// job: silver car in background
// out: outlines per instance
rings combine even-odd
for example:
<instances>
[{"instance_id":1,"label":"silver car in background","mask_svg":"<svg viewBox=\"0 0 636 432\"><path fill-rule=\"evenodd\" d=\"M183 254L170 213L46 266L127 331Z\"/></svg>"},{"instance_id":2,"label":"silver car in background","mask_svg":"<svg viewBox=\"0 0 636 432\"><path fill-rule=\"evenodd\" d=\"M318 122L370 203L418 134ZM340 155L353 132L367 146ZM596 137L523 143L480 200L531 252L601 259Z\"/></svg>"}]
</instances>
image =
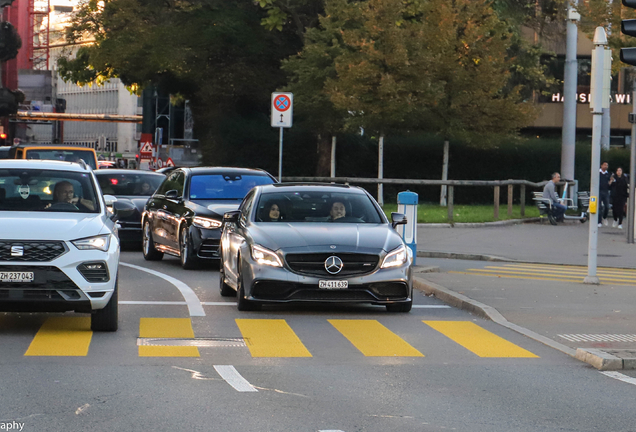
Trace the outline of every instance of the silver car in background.
<instances>
[{"instance_id":1,"label":"silver car in background","mask_svg":"<svg viewBox=\"0 0 636 432\"><path fill-rule=\"evenodd\" d=\"M244 199L238 211L225 213L221 245L220 288L222 296L237 296L239 310L254 310L267 303L311 302L368 303L385 306L389 312L409 312L412 306L411 258L408 249L394 227L407 222L404 215L394 212L390 223L377 203L364 189L342 185L275 184L255 187Z\"/></svg>"}]
</instances>

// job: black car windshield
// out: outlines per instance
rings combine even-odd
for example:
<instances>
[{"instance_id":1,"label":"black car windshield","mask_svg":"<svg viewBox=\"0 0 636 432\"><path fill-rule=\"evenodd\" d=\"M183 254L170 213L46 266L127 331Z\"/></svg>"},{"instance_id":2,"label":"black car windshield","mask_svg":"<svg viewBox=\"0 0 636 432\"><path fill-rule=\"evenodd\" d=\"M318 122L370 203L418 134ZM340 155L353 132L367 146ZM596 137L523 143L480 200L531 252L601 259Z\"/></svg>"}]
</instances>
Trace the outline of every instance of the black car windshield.
<instances>
[{"instance_id":1,"label":"black car windshield","mask_svg":"<svg viewBox=\"0 0 636 432\"><path fill-rule=\"evenodd\" d=\"M47 160L56 160L72 162L78 162L82 160L94 170L98 169L97 168L95 160L95 156L92 150L88 150L74 149L70 150L54 149L55 148L49 149L38 148L34 149L26 149L26 159Z\"/></svg>"},{"instance_id":2,"label":"black car windshield","mask_svg":"<svg viewBox=\"0 0 636 432\"><path fill-rule=\"evenodd\" d=\"M151 196L159 186L165 178L165 176L141 172L121 173L112 173L105 170L105 172L95 173L99 184L104 194L119 196Z\"/></svg>"},{"instance_id":3,"label":"black car windshield","mask_svg":"<svg viewBox=\"0 0 636 432\"><path fill-rule=\"evenodd\" d=\"M333 223L384 223L376 207L368 196L358 193L345 192L341 191L324 192L287 191L283 192L263 193L260 197L255 216L256 222L308 222Z\"/></svg>"},{"instance_id":4,"label":"black car windshield","mask_svg":"<svg viewBox=\"0 0 636 432\"><path fill-rule=\"evenodd\" d=\"M213 200L242 200L249 191L254 187L260 185L273 184L274 180L266 175L240 174L229 173L231 174L207 174L195 175L191 178L190 189L190 199Z\"/></svg>"},{"instance_id":5,"label":"black car windshield","mask_svg":"<svg viewBox=\"0 0 636 432\"><path fill-rule=\"evenodd\" d=\"M99 207L91 174L86 173L52 170L30 169L0 169L0 211L33 211L99 213Z\"/></svg>"}]
</instances>

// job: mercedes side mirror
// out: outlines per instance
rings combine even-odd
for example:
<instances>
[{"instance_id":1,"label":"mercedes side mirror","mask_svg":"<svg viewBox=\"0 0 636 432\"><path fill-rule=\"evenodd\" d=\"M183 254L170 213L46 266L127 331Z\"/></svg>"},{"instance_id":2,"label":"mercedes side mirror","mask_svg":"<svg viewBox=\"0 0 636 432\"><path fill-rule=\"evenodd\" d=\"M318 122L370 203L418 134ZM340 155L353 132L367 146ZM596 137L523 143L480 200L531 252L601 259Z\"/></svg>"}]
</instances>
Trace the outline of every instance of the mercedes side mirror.
<instances>
[{"instance_id":1,"label":"mercedes side mirror","mask_svg":"<svg viewBox=\"0 0 636 432\"><path fill-rule=\"evenodd\" d=\"M123 218L127 218L133 215L137 210L136 206L132 202L128 201L116 200L112 205L112 213L113 213L110 217L112 221L117 221Z\"/></svg>"},{"instance_id":2,"label":"mercedes side mirror","mask_svg":"<svg viewBox=\"0 0 636 432\"><path fill-rule=\"evenodd\" d=\"M223 222L226 223L237 223L241 212L239 211L232 211L224 213L223 218Z\"/></svg>"},{"instance_id":3,"label":"mercedes side mirror","mask_svg":"<svg viewBox=\"0 0 636 432\"><path fill-rule=\"evenodd\" d=\"M181 198L177 190L170 190L165 193L165 197L168 199L177 200Z\"/></svg>"},{"instance_id":4,"label":"mercedes side mirror","mask_svg":"<svg viewBox=\"0 0 636 432\"><path fill-rule=\"evenodd\" d=\"M392 227L395 228L399 225L407 224L407 216L401 213L393 212L391 214Z\"/></svg>"}]
</instances>

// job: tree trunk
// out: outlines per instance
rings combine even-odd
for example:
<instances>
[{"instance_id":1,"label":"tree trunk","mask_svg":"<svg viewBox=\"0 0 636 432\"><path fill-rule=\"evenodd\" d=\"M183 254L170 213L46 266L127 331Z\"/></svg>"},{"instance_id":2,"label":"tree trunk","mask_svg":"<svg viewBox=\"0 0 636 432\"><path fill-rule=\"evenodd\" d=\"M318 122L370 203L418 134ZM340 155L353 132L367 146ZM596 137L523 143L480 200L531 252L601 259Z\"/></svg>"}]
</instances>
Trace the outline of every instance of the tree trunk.
<instances>
[{"instance_id":1,"label":"tree trunk","mask_svg":"<svg viewBox=\"0 0 636 432\"><path fill-rule=\"evenodd\" d=\"M317 138L317 153L318 155L315 176L320 177L327 177L330 175L331 165L331 148L332 144L330 134L319 134Z\"/></svg>"}]
</instances>

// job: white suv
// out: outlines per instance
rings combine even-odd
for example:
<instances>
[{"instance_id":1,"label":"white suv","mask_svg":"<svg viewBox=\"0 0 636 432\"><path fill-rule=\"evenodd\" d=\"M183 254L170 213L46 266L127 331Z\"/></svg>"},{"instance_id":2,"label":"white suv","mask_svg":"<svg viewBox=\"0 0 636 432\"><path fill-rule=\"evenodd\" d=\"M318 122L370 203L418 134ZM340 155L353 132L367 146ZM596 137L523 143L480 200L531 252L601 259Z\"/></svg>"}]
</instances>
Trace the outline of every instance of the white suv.
<instances>
[{"instance_id":1,"label":"white suv","mask_svg":"<svg viewBox=\"0 0 636 432\"><path fill-rule=\"evenodd\" d=\"M91 314L91 328L95 331L116 331L118 318L117 281L120 249L116 224L117 215L124 216L128 209L120 207L114 197L103 196L90 167L83 163L36 160L0 160L0 312L57 312L72 311ZM105 205L112 203L115 209L113 214Z\"/></svg>"}]
</instances>

